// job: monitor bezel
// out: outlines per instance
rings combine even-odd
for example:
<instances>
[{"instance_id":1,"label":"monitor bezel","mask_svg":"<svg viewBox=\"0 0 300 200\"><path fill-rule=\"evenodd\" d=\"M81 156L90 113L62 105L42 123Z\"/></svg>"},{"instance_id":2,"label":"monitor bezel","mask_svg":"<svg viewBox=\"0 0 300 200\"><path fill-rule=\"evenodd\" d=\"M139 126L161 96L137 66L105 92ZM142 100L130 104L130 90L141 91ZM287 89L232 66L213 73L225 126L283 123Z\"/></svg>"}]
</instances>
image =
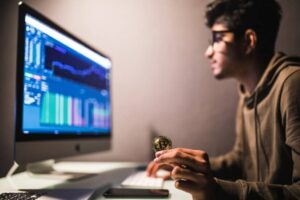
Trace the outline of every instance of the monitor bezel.
<instances>
[{"instance_id":1,"label":"monitor bezel","mask_svg":"<svg viewBox=\"0 0 300 200\"><path fill-rule=\"evenodd\" d=\"M23 91L24 83L24 71L25 31L26 26L25 19L26 14L28 14L42 22L46 24L50 27L57 30L66 36L81 44L111 61L111 58L80 39L76 36L63 28L45 16L24 3L22 1L19 5L18 28L18 34L17 53L16 86L16 94L15 117L15 140L19 142L32 141L58 140L71 139L85 139L100 138L98 139L108 138L112 137L112 116L110 115L111 128L109 132L100 132L96 135L95 132L84 132L84 134L56 134L52 133L50 134L42 132L36 132L33 134L24 134L22 129L23 123L23 107L24 89ZM111 84L108 85L110 92L111 90ZM109 94L111 101L111 91ZM111 74L111 67L109 70ZM110 105L111 109L112 111L112 105Z\"/></svg>"}]
</instances>

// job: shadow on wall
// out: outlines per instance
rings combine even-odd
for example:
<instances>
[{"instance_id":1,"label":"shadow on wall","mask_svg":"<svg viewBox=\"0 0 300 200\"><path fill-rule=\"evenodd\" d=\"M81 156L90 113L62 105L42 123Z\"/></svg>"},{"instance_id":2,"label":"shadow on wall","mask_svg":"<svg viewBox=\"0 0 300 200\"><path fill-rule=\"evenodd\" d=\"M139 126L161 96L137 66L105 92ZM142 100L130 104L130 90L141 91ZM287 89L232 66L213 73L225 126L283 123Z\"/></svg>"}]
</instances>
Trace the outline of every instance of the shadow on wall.
<instances>
[{"instance_id":1,"label":"shadow on wall","mask_svg":"<svg viewBox=\"0 0 300 200\"><path fill-rule=\"evenodd\" d=\"M16 42L17 34L16 28L17 26L17 1L13 0L0 0L0 22L1 26L0 37L0 42L1 46L0 53L0 97L0 128L0 176L5 175L10 167L13 163L14 131L14 107L15 85L15 80L16 52L17 40Z\"/></svg>"}]
</instances>

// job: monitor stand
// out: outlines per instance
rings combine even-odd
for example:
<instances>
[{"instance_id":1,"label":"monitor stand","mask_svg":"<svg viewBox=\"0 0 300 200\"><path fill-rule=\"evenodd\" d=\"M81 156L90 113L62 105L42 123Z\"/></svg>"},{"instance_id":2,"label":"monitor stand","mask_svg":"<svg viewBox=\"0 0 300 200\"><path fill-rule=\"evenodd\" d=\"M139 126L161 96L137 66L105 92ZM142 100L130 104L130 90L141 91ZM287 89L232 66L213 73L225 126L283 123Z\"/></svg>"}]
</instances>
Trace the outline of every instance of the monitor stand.
<instances>
[{"instance_id":1,"label":"monitor stand","mask_svg":"<svg viewBox=\"0 0 300 200\"><path fill-rule=\"evenodd\" d=\"M55 161L54 159L49 159L51 160L47 160L39 162L31 163L26 165L26 170L31 176L43 178L54 179L64 180L69 181L76 180L89 177L95 175L95 173L82 173L62 171L58 171L54 169ZM17 168L18 168L18 165L15 161L14 164L8 174L12 175Z\"/></svg>"}]
</instances>

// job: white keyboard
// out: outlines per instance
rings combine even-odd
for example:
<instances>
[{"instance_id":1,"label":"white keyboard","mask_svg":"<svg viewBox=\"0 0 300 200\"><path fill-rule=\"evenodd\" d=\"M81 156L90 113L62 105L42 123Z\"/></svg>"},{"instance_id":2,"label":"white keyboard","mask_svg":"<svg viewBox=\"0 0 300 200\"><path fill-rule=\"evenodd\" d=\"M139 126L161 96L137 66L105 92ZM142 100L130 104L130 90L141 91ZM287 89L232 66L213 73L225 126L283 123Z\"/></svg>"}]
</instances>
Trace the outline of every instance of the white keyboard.
<instances>
[{"instance_id":1,"label":"white keyboard","mask_svg":"<svg viewBox=\"0 0 300 200\"><path fill-rule=\"evenodd\" d=\"M163 182L164 182L162 178L158 178L148 177L146 171L137 171L130 175L122 181L121 186L125 187L142 188L162 188L163 186Z\"/></svg>"}]
</instances>

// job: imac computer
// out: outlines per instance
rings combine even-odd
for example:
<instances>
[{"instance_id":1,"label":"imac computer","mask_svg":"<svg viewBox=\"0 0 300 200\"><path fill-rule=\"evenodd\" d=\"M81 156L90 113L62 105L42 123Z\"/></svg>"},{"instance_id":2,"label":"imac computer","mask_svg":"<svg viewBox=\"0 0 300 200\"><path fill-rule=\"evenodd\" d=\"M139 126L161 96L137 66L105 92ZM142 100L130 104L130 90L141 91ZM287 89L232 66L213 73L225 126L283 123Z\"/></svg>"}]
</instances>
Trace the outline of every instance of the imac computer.
<instances>
[{"instance_id":1,"label":"imac computer","mask_svg":"<svg viewBox=\"0 0 300 200\"><path fill-rule=\"evenodd\" d=\"M112 62L109 57L93 48L24 3L19 2L18 40L16 90L15 129L15 162L20 165L24 165L50 159L54 159L86 153L110 149L112 128L110 78ZM43 170L40 164L31 169Z\"/></svg>"}]
</instances>

